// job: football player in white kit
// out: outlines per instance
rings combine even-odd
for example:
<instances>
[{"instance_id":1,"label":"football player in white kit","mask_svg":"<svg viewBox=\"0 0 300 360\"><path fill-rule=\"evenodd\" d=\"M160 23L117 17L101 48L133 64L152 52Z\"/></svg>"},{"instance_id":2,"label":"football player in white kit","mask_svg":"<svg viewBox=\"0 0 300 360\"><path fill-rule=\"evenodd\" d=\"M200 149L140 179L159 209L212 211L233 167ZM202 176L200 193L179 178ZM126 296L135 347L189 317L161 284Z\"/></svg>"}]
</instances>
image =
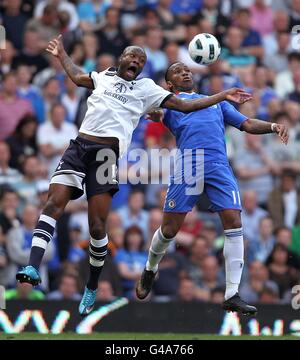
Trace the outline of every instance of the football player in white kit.
<instances>
[{"instance_id":1,"label":"football player in white kit","mask_svg":"<svg viewBox=\"0 0 300 360\"><path fill-rule=\"evenodd\" d=\"M119 60L118 69L110 68L100 73L94 71L89 74L84 73L79 67L74 64L63 48L61 35L50 42L46 50L54 56L58 58L67 74L76 85L85 87L93 90L87 101L88 108L76 139L71 141L52 177L50 183L48 199L33 234L31 252L28 265L18 272L15 278L19 281L37 285L41 282L38 270L48 243L52 239L56 223L62 214L68 202L81 196L85 185L88 204L88 216L90 236L89 258L90 266L90 276L79 306L80 315L87 315L93 308L96 296L98 280L102 269L107 251L108 238L105 227L107 217L110 209L112 197L118 190L118 182L116 176L116 169L118 157L126 152L131 140L132 133L138 124L140 117L153 108L162 107L185 112L190 112L213 105L224 100L229 100L239 103L247 101L251 96L240 89L234 88L209 97L188 101L180 99L170 92L155 84L152 80L147 78L137 79L147 60L144 50L136 46L128 46L123 52ZM109 164L106 173L101 174L101 166L105 168L105 164Z\"/></svg>"}]
</instances>

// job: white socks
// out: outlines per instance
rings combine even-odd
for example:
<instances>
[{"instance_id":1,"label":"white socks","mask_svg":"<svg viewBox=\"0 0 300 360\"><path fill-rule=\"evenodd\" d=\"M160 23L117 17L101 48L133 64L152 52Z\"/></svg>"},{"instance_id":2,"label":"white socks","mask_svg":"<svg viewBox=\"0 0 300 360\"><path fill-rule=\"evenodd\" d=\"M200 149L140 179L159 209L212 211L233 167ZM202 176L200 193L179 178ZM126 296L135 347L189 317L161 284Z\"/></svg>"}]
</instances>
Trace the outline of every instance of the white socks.
<instances>
[{"instance_id":1,"label":"white socks","mask_svg":"<svg viewBox=\"0 0 300 360\"><path fill-rule=\"evenodd\" d=\"M243 232L241 227L236 229L232 229L224 230L225 236L225 240L223 252L225 260L226 282L225 301L237 293L240 282L243 269L244 261L244 255Z\"/></svg>"},{"instance_id":2,"label":"white socks","mask_svg":"<svg viewBox=\"0 0 300 360\"><path fill-rule=\"evenodd\" d=\"M151 243L149 251L148 260L146 264L146 270L152 270L153 272L157 272L159 263L163 257L169 245L175 238L171 238L169 239L164 237L162 233L161 228L159 228L154 234Z\"/></svg>"}]
</instances>

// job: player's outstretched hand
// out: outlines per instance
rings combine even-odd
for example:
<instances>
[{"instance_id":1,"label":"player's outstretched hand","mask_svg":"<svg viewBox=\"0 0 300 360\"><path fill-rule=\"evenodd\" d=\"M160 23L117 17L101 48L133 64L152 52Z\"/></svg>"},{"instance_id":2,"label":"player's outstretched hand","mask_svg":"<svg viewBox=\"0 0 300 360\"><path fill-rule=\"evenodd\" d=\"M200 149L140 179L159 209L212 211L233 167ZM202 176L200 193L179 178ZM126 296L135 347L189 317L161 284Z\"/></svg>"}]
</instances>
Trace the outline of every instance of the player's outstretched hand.
<instances>
[{"instance_id":1,"label":"player's outstretched hand","mask_svg":"<svg viewBox=\"0 0 300 360\"><path fill-rule=\"evenodd\" d=\"M239 88L232 88L230 89L225 91L225 95L226 99L227 100L240 104L242 104L252 99L252 95L251 94L244 91L243 89Z\"/></svg>"},{"instance_id":2,"label":"player's outstretched hand","mask_svg":"<svg viewBox=\"0 0 300 360\"><path fill-rule=\"evenodd\" d=\"M275 124L274 128L274 132L277 133L281 140L283 144L287 145L289 137L288 128L283 124Z\"/></svg>"},{"instance_id":3,"label":"player's outstretched hand","mask_svg":"<svg viewBox=\"0 0 300 360\"><path fill-rule=\"evenodd\" d=\"M161 122L163 118L164 114L163 110L161 108L157 108L149 111L146 115L146 119L151 120L155 122Z\"/></svg>"},{"instance_id":4,"label":"player's outstretched hand","mask_svg":"<svg viewBox=\"0 0 300 360\"><path fill-rule=\"evenodd\" d=\"M52 54L53 56L58 57L61 52L65 50L64 49L62 42L62 36L61 34L56 38L55 38L49 42L48 47L47 45L46 51Z\"/></svg>"}]
</instances>

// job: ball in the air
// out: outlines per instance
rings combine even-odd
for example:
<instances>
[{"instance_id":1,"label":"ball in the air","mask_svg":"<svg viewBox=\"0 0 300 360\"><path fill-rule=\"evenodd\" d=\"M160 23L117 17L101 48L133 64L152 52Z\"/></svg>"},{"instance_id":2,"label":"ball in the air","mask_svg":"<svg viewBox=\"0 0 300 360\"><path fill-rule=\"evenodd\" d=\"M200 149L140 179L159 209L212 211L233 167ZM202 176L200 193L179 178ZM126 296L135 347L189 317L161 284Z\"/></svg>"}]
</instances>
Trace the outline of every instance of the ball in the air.
<instances>
[{"instance_id":1,"label":"ball in the air","mask_svg":"<svg viewBox=\"0 0 300 360\"><path fill-rule=\"evenodd\" d=\"M193 38L189 44L188 50L190 55L191 59L198 64L207 65L211 64L216 61L219 57L221 52L221 48L219 43L217 39L212 34L206 33L202 33L197 35Z\"/></svg>"}]
</instances>

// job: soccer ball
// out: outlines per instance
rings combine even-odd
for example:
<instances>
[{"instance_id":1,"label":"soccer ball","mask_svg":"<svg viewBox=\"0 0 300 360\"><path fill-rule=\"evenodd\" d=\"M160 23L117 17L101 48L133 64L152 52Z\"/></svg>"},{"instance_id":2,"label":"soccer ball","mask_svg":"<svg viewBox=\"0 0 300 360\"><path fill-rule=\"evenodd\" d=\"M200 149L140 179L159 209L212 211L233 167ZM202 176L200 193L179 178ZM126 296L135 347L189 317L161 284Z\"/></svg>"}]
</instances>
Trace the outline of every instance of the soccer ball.
<instances>
[{"instance_id":1,"label":"soccer ball","mask_svg":"<svg viewBox=\"0 0 300 360\"><path fill-rule=\"evenodd\" d=\"M219 57L221 52L221 48L219 43L217 39L212 35L208 33L202 33L195 36L191 41L188 48L189 54L192 60L198 64L207 65L211 64L216 61Z\"/></svg>"}]
</instances>

